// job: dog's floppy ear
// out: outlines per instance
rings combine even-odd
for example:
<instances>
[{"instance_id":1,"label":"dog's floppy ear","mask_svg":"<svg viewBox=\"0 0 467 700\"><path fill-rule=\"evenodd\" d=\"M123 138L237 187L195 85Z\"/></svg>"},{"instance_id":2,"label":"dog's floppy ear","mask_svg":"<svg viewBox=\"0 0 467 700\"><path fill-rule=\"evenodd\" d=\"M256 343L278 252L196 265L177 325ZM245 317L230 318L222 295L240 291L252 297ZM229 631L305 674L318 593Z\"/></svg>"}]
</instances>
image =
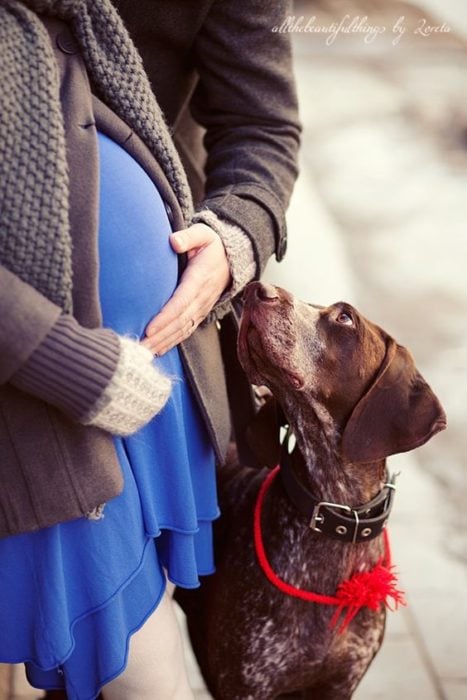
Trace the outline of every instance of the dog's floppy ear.
<instances>
[{"instance_id":1,"label":"dog's floppy ear","mask_svg":"<svg viewBox=\"0 0 467 700\"><path fill-rule=\"evenodd\" d=\"M434 435L446 427L446 416L437 398L416 368L412 357L407 349L397 344L391 337L388 344L385 359L373 383L363 397L359 400L348 421L343 434L342 443L343 456L347 461L365 463L380 460L390 455L411 450L425 443Z\"/></svg>"},{"instance_id":2,"label":"dog's floppy ear","mask_svg":"<svg viewBox=\"0 0 467 700\"><path fill-rule=\"evenodd\" d=\"M256 457L259 466L275 467L279 462L281 449L279 433L280 423L279 419L280 411L279 404L273 396L269 396L248 427L246 433L247 442Z\"/></svg>"}]
</instances>

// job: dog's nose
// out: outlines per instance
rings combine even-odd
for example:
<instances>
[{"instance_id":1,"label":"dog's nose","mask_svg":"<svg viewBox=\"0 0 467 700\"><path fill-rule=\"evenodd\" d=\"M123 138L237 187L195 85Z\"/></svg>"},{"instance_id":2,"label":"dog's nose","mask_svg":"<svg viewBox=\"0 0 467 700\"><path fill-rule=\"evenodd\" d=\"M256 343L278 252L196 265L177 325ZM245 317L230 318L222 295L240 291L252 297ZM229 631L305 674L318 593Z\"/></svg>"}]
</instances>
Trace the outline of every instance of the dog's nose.
<instances>
[{"instance_id":1,"label":"dog's nose","mask_svg":"<svg viewBox=\"0 0 467 700\"><path fill-rule=\"evenodd\" d=\"M248 284L243 293L243 300L246 305L258 302L263 302L272 303L279 300L279 290L271 284L255 281Z\"/></svg>"},{"instance_id":2,"label":"dog's nose","mask_svg":"<svg viewBox=\"0 0 467 700\"><path fill-rule=\"evenodd\" d=\"M279 295L277 290L274 286L267 283L259 283L256 289L256 293L259 299L268 302L273 301L279 299Z\"/></svg>"}]
</instances>

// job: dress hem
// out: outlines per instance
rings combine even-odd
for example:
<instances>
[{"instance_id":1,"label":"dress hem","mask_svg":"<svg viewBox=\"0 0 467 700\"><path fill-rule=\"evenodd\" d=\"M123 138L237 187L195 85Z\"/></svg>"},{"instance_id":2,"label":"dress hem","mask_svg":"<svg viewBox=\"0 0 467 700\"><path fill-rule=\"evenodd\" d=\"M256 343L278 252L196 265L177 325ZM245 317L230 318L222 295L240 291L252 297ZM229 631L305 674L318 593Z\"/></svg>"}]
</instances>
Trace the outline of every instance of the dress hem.
<instances>
[{"instance_id":1,"label":"dress hem","mask_svg":"<svg viewBox=\"0 0 467 700\"><path fill-rule=\"evenodd\" d=\"M189 536L198 534L200 529L199 527L195 529L189 530L166 524L162 524L158 526L158 530L153 532L145 531L146 536L156 539L161 535L163 531L170 531L175 533ZM216 513L207 517L201 517L197 516L198 523L211 523L215 521L219 518L221 514L219 509L217 509Z\"/></svg>"},{"instance_id":2,"label":"dress hem","mask_svg":"<svg viewBox=\"0 0 467 700\"><path fill-rule=\"evenodd\" d=\"M111 604L115 599L136 577L140 572L142 568L148 545L153 544L153 539L149 537L146 542L139 562L136 568L118 587L109 598L98 605L82 613L71 622L69 626L69 630L71 638L72 645L63 657L53 663L52 665L44 666L32 659L28 658L13 659L1 658L0 663L16 664L21 663L32 663L40 670L46 672L55 670L59 666L66 662L73 652L75 648L75 640L73 636L73 630L77 624L87 617L103 610Z\"/></svg>"},{"instance_id":3,"label":"dress hem","mask_svg":"<svg viewBox=\"0 0 467 700\"><path fill-rule=\"evenodd\" d=\"M133 634L134 634L143 627L145 623L158 607L166 590L166 580L165 580L159 595L156 601L151 607L149 611L145 613L141 622L128 632L125 642L125 648L124 661L119 669L100 682L96 693L83 699L84 700L95 700L106 685L123 673L126 668L128 663L129 647L130 640ZM34 684L30 679L26 668L26 675L31 686L40 690L66 690L66 685L55 685L47 686L43 685L39 686ZM52 669L40 669L46 671L55 670L56 666Z\"/></svg>"}]
</instances>

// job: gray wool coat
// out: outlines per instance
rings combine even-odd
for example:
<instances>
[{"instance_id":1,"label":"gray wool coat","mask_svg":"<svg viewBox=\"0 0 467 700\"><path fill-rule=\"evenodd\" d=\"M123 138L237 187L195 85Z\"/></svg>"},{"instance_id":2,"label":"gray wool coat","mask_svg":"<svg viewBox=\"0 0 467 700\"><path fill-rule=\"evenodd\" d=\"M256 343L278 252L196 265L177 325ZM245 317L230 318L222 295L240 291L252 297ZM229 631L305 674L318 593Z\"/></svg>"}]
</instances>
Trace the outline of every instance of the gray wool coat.
<instances>
[{"instance_id":1,"label":"gray wool coat","mask_svg":"<svg viewBox=\"0 0 467 700\"><path fill-rule=\"evenodd\" d=\"M50 405L14 387L9 380L49 332L62 310L1 266L0 271L0 537L33 530L78 517L120 493L123 483L111 436L96 428L78 424ZM102 323L97 293L98 157L96 127L121 144L144 167L159 189L172 219L174 230L185 226L180 208L158 164L142 141L112 112L91 93L86 73L71 34L59 20L46 20L61 73L61 95L65 124L70 176L70 221L73 244L73 314L84 327L97 327ZM255 120L267 122L266 131L276 129L275 144L255 150L250 141L261 141L258 123L247 136L244 124L226 124L209 127L200 111L200 121L213 134L225 133L217 144L207 144L214 163L208 164L207 205L223 218L240 224L251 237L260 273L272 252L281 258L285 245L284 209L296 174L295 157L299 131L292 87L285 89L287 108L276 110L276 127L258 113ZM185 369L220 461L223 457L232 431L218 327L213 323L199 328L180 348ZM196 161L190 160L196 139L193 123L183 129L187 101L173 96L187 94L200 77L187 78L187 57L183 42L193 43L195 26L177 16L185 6L186 18L192 12L186 2L163 3L166 37L160 46L161 74L166 74L165 87L155 92L169 120L180 133L188 168L201 200L203 190ZM257 86L257 106L265 102L258 94L271 92L286 79L282 69L270 71L272 84ZM160 4L143 2L139 16L144 24L145 11ZM207 14L212 1L202 4ZM256 122L250 114L240 119ZM276 85L274 75L281 75ZM204 84L211 82L205 74Z\"/></svg>"},{"instance_id":2,"label":"gray wool coat","mask_svg":"<svg viewBox=\"0 0 467 700\"><path fill-rule=\"evenodd\" d=\"M300 134L295 86L293 77L290 35L276 31L288 14L293 14L291 0L157 0L138 0L137 9L133 0L112 0L139 51L158 102L174 134L176 144L185 166L196 203L214 210L219 217L240 226L250 237L260 275L273 252L280 261L285 254L287 242L285 212L297 173L297 156Z\"/></svg>"}]
</instances>

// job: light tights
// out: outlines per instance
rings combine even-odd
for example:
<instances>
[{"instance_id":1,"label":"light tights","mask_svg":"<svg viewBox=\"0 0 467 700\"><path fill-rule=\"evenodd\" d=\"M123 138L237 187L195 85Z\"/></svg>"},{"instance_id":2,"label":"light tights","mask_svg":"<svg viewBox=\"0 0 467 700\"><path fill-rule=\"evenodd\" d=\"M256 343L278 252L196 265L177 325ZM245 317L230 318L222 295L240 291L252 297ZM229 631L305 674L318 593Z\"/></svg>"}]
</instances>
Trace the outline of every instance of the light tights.
<instances>
[{"instance_id":1,"label":"light tights","mask_svg":"<svg viewBox=\"0 0 467 700\"><path fill-rule=\"evenodd\" d=\"M171 595L172 590L168 589L156 609L141 628L130 639L128 664L124 672L104 687L102 693L105 700L193 700L193 694L189 686L185 668L181 636L173 608L174 604Z\"/></svg>"}]
</instances>

